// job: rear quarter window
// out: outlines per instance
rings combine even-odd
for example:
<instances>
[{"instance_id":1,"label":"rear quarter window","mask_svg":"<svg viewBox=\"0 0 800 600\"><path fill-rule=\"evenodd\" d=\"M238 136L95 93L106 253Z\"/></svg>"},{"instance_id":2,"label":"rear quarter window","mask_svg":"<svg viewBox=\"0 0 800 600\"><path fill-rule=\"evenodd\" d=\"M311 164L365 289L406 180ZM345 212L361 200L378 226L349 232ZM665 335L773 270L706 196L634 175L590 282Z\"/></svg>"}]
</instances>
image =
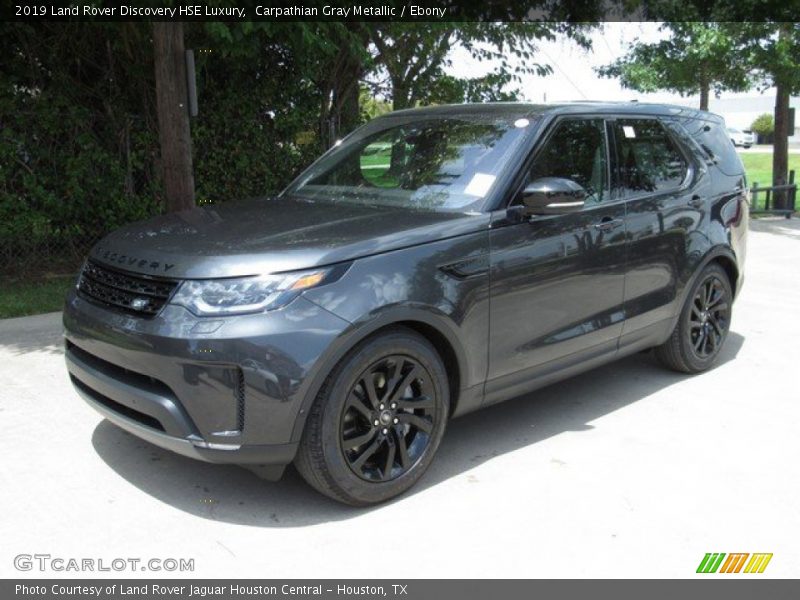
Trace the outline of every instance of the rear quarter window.
<instances>
[{"instance_id":1,"label":"rear quarter window","mask_svg":"<svg viewBox=\"0 0 800 600\"><path fill-rule=\"evenodd\" d=\"M744 174L744 167L732 143L727 129L722 125L711 122L693 119L687 119L682 124L696 142L703 148L723 174L734 176Z\"/></svg>"}]
</instances>

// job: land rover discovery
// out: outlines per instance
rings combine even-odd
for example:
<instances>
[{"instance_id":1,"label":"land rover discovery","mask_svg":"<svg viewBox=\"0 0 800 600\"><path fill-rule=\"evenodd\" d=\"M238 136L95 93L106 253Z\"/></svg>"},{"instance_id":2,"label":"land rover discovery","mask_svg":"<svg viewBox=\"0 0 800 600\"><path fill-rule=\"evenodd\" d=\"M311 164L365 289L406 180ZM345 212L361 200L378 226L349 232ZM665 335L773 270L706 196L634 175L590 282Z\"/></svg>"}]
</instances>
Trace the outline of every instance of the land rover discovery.
<instances>
[{"instance_id":1,"label":"land rover discovery","mask_svg":"<svg viewBox=\"0 0 800 600\"><path fill-rule=\"evenodd\" d=\"M244 465L273 480L292 462L314 488L343 503L366 505L387 500L409 489L430 466L450 418L514 397L626 355L652 348L667 367L686 373L705 371L715 362L728 334L733 300L742 284L748 213L745 173L721 118L710 113L664 105L587 103L543 106L513 103L447 106L400 111L374 119L331 148L276 197L206 206L137 223L113 232L93 248L66 303L64 314L67 370L76 390L109 421L152 444L204 461Z\"/></svg>"}]
</instances>

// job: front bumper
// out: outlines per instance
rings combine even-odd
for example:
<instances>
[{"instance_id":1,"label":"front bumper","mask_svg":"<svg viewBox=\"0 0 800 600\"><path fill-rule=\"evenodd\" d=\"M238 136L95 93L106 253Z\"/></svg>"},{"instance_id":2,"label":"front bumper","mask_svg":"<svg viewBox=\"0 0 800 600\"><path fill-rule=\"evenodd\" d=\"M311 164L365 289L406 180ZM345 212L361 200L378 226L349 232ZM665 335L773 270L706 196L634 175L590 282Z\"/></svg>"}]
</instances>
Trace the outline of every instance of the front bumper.
<instances>
[{"instance_id":1,"label":"front bumper","mask_svg":"<svg viewBox=\"0 0 800 600\"><path fill-rule=\"evenodd\" d=\"M129 432L153 444L185 456L209 462L248 465L285 465L293 460L299 440L291 438L305 396L318 375L316 371L328 347L350 324L301 297L282 309L269 313L212 319L197 318L182 307L168 306L154 318L142 318L96 305L73 293L68 298L64 313L67 370L76 389L88 403L110 421ZM204 330L211 333L198 333L198 322Z\"/></svg>"}]
</instances>

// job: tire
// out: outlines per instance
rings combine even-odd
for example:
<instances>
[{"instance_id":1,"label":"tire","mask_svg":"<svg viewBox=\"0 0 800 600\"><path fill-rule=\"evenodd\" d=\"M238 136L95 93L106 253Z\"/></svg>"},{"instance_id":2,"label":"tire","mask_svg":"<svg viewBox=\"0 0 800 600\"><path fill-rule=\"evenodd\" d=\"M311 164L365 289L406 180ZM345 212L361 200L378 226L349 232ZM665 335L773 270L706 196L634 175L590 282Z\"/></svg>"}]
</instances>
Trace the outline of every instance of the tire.
<instances>
[{"instance_id":1,"label":"tire","mask_svg":"<svg viewBox=\"0 0 800 600\"><path fill-rule=\"evenodd\" d=\"M438 353L426 339L410 330L397 328L370 337L351 350L333 370L320 391L309 413L295 462L296 467L306 481L320 492L338 501L355 506L366 506L386 501L405 492L417 482L431 463L444 433L449 412L449 391L447 374Z\"/></svg>"},{"instance_id":2,"label":"tire","mask_svg":"<svg viewBox=\"0 0 800 600\"><path fill-rule=\"evenodd\" d=\"M712 263L703 270L691 289L673 332L665 343L655 349L656 356L665 366L676 371L687 373L697 373L707 370L714 364L727 337L731 319L731 309L733 298L731 283L724 269L716 263Z\"/></svg>"}]
</instances>

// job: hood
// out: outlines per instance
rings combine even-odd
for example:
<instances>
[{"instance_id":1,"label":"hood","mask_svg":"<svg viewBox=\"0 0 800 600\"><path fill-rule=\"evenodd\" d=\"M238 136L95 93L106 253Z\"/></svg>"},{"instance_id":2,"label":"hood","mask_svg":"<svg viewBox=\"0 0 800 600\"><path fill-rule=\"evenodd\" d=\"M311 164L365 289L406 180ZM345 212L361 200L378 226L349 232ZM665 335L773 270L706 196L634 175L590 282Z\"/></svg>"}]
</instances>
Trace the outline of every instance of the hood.
<instances>
[{"instance_id":1,"label":"hood","mask_svg":"<svg viewBox=\"0 0 800 600\"><path fill-rule=\"evenodd\" d=\"M322 266L477 231L488 227L489 215L409 210L387 207L300 201L279 196L196 208L128 225L109 234L92 249L90 256L97 261L138 273L177 278L208 278L256 275Z\"/></svg>"}]
</instances>

